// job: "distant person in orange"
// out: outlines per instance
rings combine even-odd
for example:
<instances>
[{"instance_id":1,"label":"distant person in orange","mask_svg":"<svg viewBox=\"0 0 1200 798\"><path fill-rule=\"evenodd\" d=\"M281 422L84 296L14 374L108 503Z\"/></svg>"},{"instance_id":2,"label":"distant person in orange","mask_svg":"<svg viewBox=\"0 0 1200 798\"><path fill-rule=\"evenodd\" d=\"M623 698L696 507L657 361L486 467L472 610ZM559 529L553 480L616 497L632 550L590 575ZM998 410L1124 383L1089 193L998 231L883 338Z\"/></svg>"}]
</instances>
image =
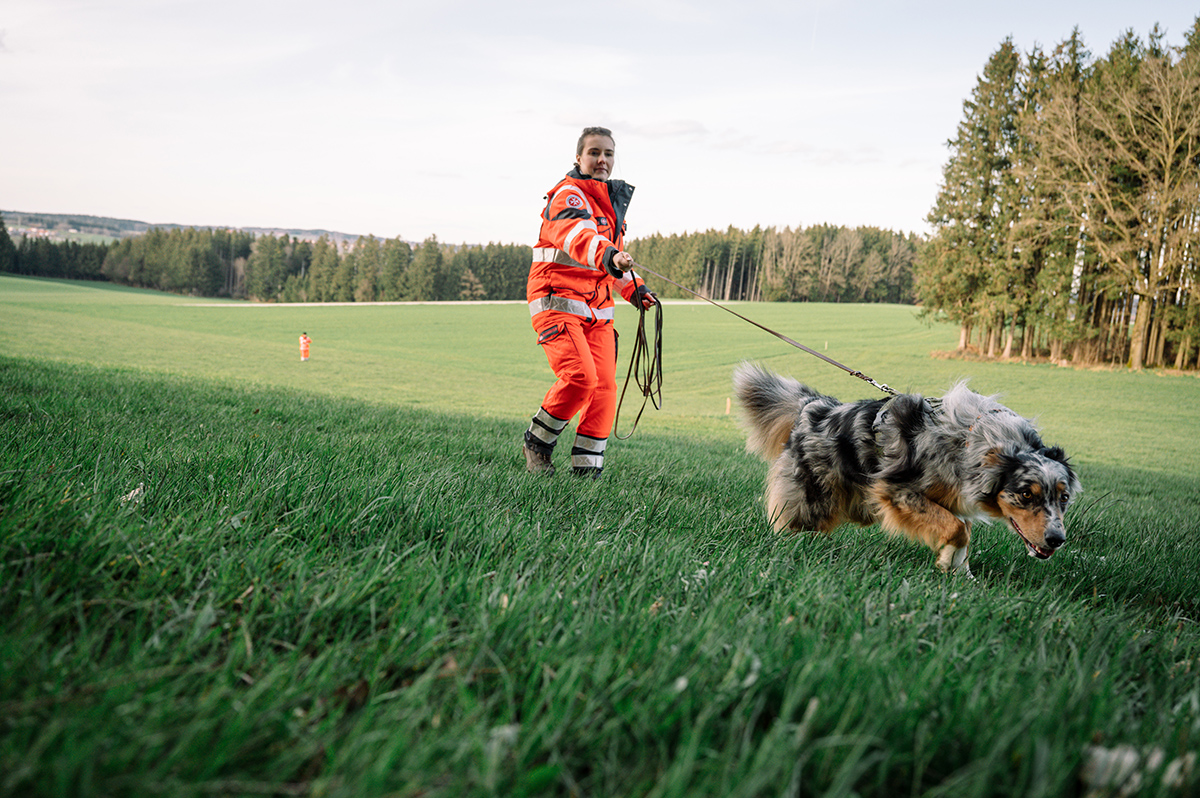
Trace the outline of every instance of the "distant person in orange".
<instances>
[{"instance_id":1,"label":"distant person in orange","mask_svg":"<svg viewBox=\"0 0 1200 798\"><path fill-rule=\"evenodd\" d=\"M584 477L599 478L617 405L614 292L636 306L651 307L657 299L633 271L634 259L624 250L625 214L634 188L622 180L609 178L615 161L615 146L611 131L601 127L585 127L577 143L574 168L549 191L527 284L527 299L534 329L556 378L524 435L523 449L528 472L554 473L551 455L559 437L573 416L580 415L571 451L572 473Z\"/></svg>"},{"instance_id":2,"label":"distant person in orange","mask_svg":"<svg viewBox=\"0 0 1200 798\"><path fill-rule=\"evenodd\" d=\"M299 339L300 357L301 361L308 361L310 354L311 339L308 337L306 332L303 332Z\"/></svg>"}]
</instances>

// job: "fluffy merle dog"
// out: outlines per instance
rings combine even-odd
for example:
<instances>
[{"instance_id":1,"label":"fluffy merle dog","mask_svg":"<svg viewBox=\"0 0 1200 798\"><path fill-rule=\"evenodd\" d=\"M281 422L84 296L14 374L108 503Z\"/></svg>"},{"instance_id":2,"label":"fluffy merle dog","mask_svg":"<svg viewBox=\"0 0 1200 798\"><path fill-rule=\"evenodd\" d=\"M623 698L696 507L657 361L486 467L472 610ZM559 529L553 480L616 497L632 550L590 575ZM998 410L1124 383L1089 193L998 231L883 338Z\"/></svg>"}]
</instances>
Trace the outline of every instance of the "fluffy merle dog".
<instances>
[{"instance_id":1,"label":"fluffy merle dog","mask_svg":"<svg viewBox=\"0 0 1200 798\"><path fill-rule=\"evenodd\" d=\"M1081 486L1062 449L1044 445L1033 423L989 397L980 396L959 382L939 400L912 394L846 403L753 364L744 363L734 371L734 389L744 410L748 449L770 463L766 491L767 512L776 529L831 531L844 521L864 525L879 522L885 530L903 534L937 551L938 569L969 574L968 553L972 522L1001 518L1020 536L1031 556L1046 560L1065 542L1064 513Z\"/></svg>"}]
</instances>

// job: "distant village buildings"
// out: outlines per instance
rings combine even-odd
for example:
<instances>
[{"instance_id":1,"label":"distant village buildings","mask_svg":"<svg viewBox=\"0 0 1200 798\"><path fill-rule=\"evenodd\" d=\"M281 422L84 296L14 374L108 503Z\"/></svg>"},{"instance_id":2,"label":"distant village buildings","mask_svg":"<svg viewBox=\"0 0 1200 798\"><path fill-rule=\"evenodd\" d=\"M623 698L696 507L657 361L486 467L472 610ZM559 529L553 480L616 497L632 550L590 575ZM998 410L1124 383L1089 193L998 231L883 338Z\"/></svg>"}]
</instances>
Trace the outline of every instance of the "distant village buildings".
<instances>
[{"instance_id":1,"label":"distant village buildings","mask_svg":"<svg viewBox=\"0 0 1200 798\"><path fill-rule=\"evenodd\" d=\"M54 241L66 241L70 234L78 234L78 230L72 227L66 231L36 226L14 226L8 228L9 235L15 242L24 237Z\"/></svg>"}]
</instances>

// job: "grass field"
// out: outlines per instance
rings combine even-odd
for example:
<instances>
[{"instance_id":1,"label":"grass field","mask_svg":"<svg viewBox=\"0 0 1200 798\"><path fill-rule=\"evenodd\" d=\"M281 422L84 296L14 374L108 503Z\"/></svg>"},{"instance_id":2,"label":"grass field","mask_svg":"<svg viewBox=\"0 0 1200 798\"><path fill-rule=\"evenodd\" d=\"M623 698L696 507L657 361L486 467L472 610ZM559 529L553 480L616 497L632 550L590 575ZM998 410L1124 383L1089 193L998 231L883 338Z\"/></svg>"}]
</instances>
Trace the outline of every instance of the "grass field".
<instances>
[{"instance_id":1,"label":"grass field","mask_svg":"<svg viewBox=\"0 0 1200 798\"><path fill-rule=\"evenodd\" d=\"M765 465L747 456L725 404L732 365L751 357L846 399L872 395L874 389L707 305L666 306L665 410L648 412L632 440L614 443L603 481L541 480L522 473L516 441L550 379L521 305L296 307L204 302L103 286L0 277L0 643L0 795L646 796L1083 795L1087 746L1162 752L1161 762L1140 770L1141 794L1185 795L1200 790L1200 773L1185 764L1200 748L1200 419L1196 378L931 359L930 351L953 348L955 330L921 326L907 307L739 305L743 312L892 386L937 394L958 377L1040 421L1048 438L1069 450L1086 489L1068 516L1068 545L1048 563L1029 559L1015 536L996 526L976 528L971 582L935 573L930 552L870 529L780 538L766 527L759 498ZM296 339L303 329L313 337L313 360L299 364ZM619 311L618 327L632 341L633 313Z\"/></svg>"}]
</instances>

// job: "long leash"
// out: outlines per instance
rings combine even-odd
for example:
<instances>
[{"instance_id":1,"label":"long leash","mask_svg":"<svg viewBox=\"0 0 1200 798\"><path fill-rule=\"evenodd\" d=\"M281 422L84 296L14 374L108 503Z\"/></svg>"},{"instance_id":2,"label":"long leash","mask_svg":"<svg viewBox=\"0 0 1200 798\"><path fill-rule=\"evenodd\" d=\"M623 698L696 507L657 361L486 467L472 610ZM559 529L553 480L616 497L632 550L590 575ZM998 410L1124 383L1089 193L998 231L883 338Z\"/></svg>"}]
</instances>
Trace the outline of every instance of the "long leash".
<instances>
[{"instance_id":1,"label":"long leash","mask_svg":"<svg viewBox=\"0 0 1200 798\"><path fill-rule=\"evenodd\" d=\"M662 407L662 340L663 318L661 301L654 304L655 313L653 345L647 338L645 326L646 308L639 302L639 320L628 372L619 398L613 425L613 436L621 441L631 438L646 407L647 401L652 401L656 411ZM635 380L644 397L643 402L628 433L623 436L617 433L621 407L632 376ZM635 272L635 292L638 279Z\"/></svg>"},{"instance_id":2,"label":"long leash","mask_svg":"<svg viewBox=\"0 0 1200 798\"><path fill-rule=\"evenodd\" d=\"M639 264L634 264L635 269L655 277L673 285L694 296L725 311L797 348L814 356L870 384L881 391L892 396L898 396L899 392L884 384L878 382L860 371L853 369L784 335L749 318L669 278Z\"/></svg>"}]
</instances>

